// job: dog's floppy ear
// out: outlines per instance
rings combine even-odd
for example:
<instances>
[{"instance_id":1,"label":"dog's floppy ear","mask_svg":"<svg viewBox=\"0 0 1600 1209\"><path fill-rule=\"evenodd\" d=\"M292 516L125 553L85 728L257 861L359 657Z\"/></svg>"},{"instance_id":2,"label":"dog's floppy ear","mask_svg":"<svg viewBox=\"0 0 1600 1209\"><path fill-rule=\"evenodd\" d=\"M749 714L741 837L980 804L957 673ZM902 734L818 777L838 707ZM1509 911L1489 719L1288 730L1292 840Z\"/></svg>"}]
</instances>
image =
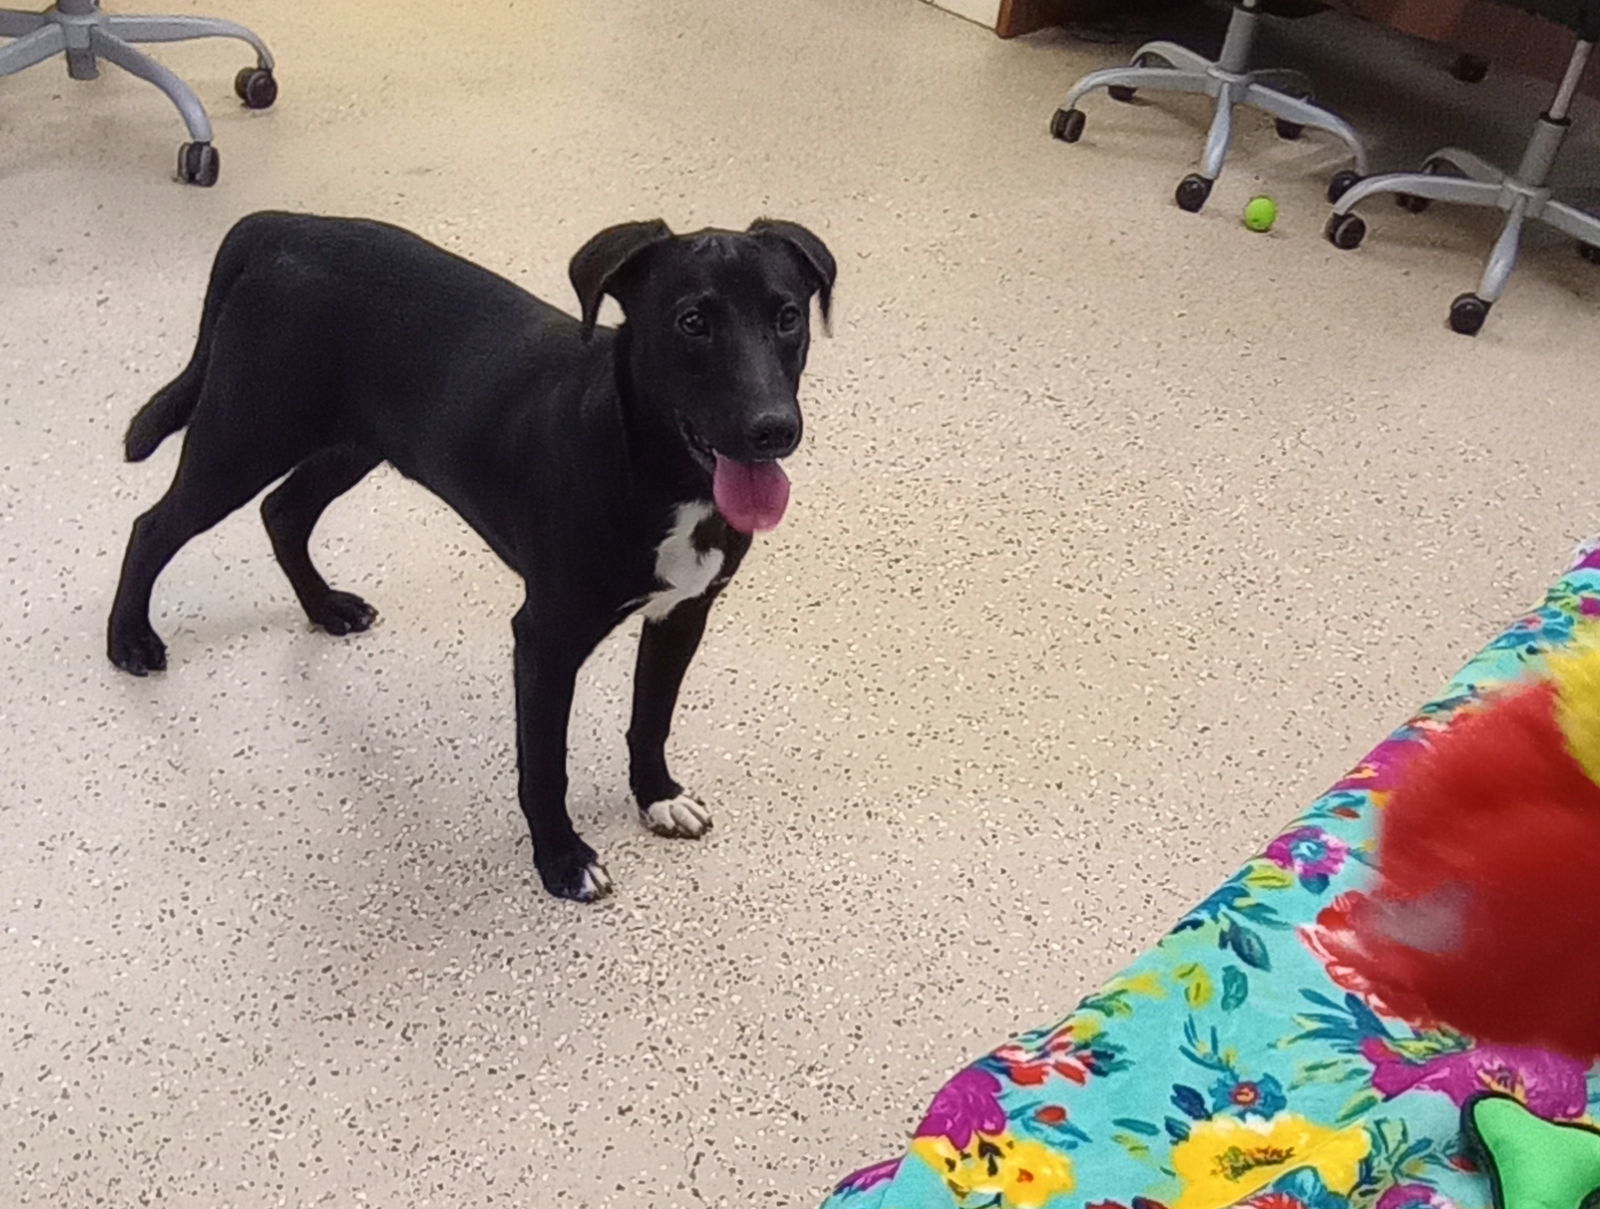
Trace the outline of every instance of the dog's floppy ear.
<instances>
[{"instance_id":1,"label":"dog's floppy ear","mask_svg":"<svg viewBox=\"0 0 1600 1209\"><path fill-rule=\"evenodd\" d=\"M674 234L663 220L656 219L624 223L610 227L593 236L574 256L569 265L569 277L580 300L583 338L586 342L592 337L603 298L612 288L618 276L632 259L647 248L671 238Z\"/></svg>"},{"instance_id":2,"label":"dog's floppy ear","mask_svg":"<svg viewBox=\"0 0 1600 1209\"><path fill-rule=\"evenodd\" d=\"M831 295L836 276L836 264L834 258L821 239L808 229L796 223L781 220L757 219L748 229L747 233L758 238L771 238L782 242L798 256L807 269L818 297L820 314L826 331L830 322Z\"/></svg>"}]
</instances>

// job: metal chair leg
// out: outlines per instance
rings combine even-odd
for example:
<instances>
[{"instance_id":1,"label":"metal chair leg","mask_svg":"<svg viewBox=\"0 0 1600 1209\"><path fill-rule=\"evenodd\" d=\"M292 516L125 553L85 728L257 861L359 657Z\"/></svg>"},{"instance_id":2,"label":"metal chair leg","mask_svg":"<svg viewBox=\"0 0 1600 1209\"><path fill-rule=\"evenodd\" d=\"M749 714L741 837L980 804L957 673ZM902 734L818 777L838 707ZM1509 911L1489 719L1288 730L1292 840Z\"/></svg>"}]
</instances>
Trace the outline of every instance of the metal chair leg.
<instances>
[{"instance_id":1,"label":"metal chair leg","mask_svg":"<svg viewBox=\"0 0 1600 1209\"><path fill-rule=\"evenodd\" d=\"M1427 162L1445 162L1455 167L1463 175L1473 180L1497 184L1505 179L1506 173L1474 153L1455 147L1445 147L1429 155Z\"/></svg>"},{"instance_id":2,"label":"metal chair leg","mask_svg":"<svg viewBox=\"0 0 1600 1209\"><path fill-rule=\"evenodd\" d=\"M1587 246L1600 246L1600 215L1595 215L1564 202L1549 200L1538 215L1538 219L1560 232Z\"/></svg>"},{"instance_id":3,"label":"metal chair leg","mask_svg":"<svg viewBox=\"0 0 1600 1209\"><path fill-rule=\"evenodd\" d=\"M155 85L172 101L179 111L193 141L208 144L212 139L212 128L205 110L196 95L183 80L163 65L139 51L120 38L97 28L92 35L93 50L108 61L128 72Z\"/></svg>"},{"instance_id":4,"label":"metal chair leg","mask_svg":"<svg viewBox=\"0 0 1600 1209\"><path fill-rule=\"evenodd\" d=\"M1079 101L1096 90L1123 87L1152 91L1203 93L1210 91L1211 81L1209 77L1192 75L1188 72L1163 68L1117 67L1093 72L1081 78L1069 92L1063 108L1074 109Z\"/></svg>"},{"instance_id":5,"label":"metal chair leg","mask_svg":"<svg viewBox=\"0 0 1600 1209\"><path fill-rule=\"evenodd\" d=\"M0 77L10 75L64 52L65 48L65 38L59 26L49 25L33 30L0 48Z\"/></svg>"},{"instance_id":6,"label":"metal chair leg","mask_svg":"<svg viewBox=\"0 0 1600 1209\"><path fill-rule=\"evenodd\" d=\"M1477 292L1478 297L1490 305L1499 299L1517 262L1522 234L1526 218L1526 200L1519 198L1512 208L1486 262Z\"/></svg>"},{"instance_id":7,"label":"metal chair leg","mask_svg":"<svg viewBox=\"0 0 1600 1209\"><path fill-rule=\"evenodd\" d=\"M1455 204L1487 208L1500 208L1501 190L1499 184L1440 174L1420 173L1388 173L1367 178L1353 185L1334 205L1335 214L1349 213L1356 205L1370 197L1382 194L1400 194Z\"/></svg>"},{"instance_id":8,"label":"metal chair leg","mask_svg":"<svg viewBox=\"0 0 1600 1209\"><path fill-rule=\"evenodd\" d=\"M1314 85L1309 75L1297 69L1287 68L1267 68L1253 71L1249 75L1250 82L1261 85L1289 96L1309 100L1314 94Z\"/></svg>"},{"instance_id":9,"label":"metal chair leg","mask_svg":"<svg viewBox=\"0 0 1600 1209\"><path fill-rule=\"evenodd\" d=\"M1212 65L1210 61L1186 47L1170 41L1153 41L1140 47L1131 58L1135 64L1151 58L1159 59L1174 69L1205 75Z\"/></svg>"},{"instance_id":10,"label":"metal chair leg","mask_svg":"<svg viewBox=\"0 0 1600 1209\"><path fill-rule=\"evenodd\" d=\"M1308 128L1321 130L1334 135L1346 144L1355 162L1357 172L1364 176L1367 170L1367 156L1360 137L1348 123L1333 113L1311 102L1294 97L1256 83L1247 84L1244 100L1249 104L1275 117L1291 121Z\"/></svg>"},{"instance_id":11,"label":"metal chair leg","mask_svg":"<svg viewBox=\"0 0 1600 1209\"><path fill-rule=\"evenodd\" d=\"M271 53L263 41L249 28L234 22L216 18L181 16L108 15L100 28L128 43L158 43L184 41L215 37L231 38L244 42L254 49L260 66L271 70L275 65Z\"/></svg>"},{"instance_id":12,"label":"metal chair leg","mask_svg":"<svg viewBox=\"0 0 1600 1209\"><path fill-rule=\"evenodd\" d=\"M1199 174L1209 180L1215 180L1220 174L1231 143L1233 123L1233 107L1236 102L1238 90L1236 85L1224 84L1217 95L1213 117L1202 153Z\"/></svg>"},{"instance_id":13,"label":"metal chair leg","mask_svg":"<svg viewBox=\"0 0 1600 1209\"><path fill-rule=\"evenodd\" d=\"M0 11L0 37L13 38L20 38L34 31L47 23L47 18L44 13L26 12L6 9Z\"/></svg>"}]
</instances>

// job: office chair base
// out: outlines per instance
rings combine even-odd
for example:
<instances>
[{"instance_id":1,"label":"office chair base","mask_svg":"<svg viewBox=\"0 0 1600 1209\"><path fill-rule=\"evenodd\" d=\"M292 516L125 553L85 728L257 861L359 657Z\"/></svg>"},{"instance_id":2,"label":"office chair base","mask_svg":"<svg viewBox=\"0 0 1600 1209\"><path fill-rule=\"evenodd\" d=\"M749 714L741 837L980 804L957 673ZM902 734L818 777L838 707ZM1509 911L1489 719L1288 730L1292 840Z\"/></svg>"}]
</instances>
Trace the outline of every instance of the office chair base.
<instances>
[{"instance_id":1,"label":"office chair base","mask_svg":"<svg viewBox=\"0 0 1600 1209\"><path fill-rule=\"evenodd\" d=\"M1420 172L1382 174L1362 180L1337 200L1325 234L1338 247L1348 249L1360 244L1335 237L1347 222L1360 221L1351 211L1365 199L1381 194L1392 194L1400 207L1413 213L1424 213L1435 201L1502 211L1506 216L1500 233L1490 252L1476 291L1456 297L1449 310L1449 326L1459 334L1474 335L1481 329L1493 304L1502 296L1519 255L1523 231L1530 220L1545 223L1575 240L1583 257L1600 264L1600 217L1555 199L1547 182L1571 122L1565 114L1581 80L1592 45L1580 40L1550 110L1539 118L1516 171L1507 173L1467 150L1454 147L1442 148L1426 158Z\"/></svg>"},{"instance_id":2,"label":"office chair base","mask_svg":"<svg viewBox=\"0 0 1600 1209\"><path fill-rule=\"evenodd\" d=\"M273 58L265 44L249 29L232 21L202 17L110 15L101 9L97 0L61 0L41 13L0 8L0 37L11 40L0 47L0 78L62 55L70 78L84 80L97 78L101 59L155 85L174 103L191 138L179 148L179 180L207 187L216 182L219 160L212 144L212 128L205 109L188 85L164 66L135 48L136 44L223 37L243 41L255 49L257 65L243 69L235 79L235 92L249 109L268 109L278 97Z\"/></svg>"},{"instance_id":3,"label":"office chair base","mask_svg":"<svg viewBox=\"0 0 1600 1209\"><path fill-rule=\"evenodd\" d=\"M1116 102L1133 103L1141 91L1205 95L1216 101L1198 172L1184 178L1174 195L1179 206L1188 212L1200 211L1224 165L1232 141L1234 108L1242 105L1271 115L1279 136L1293 141L1310 128L1334 135L1345 144L1355 162L1356 172L1338 174L1354 181L1367 172L1366 151L1353 129L1341 118L1313 102L1311 81L1300 72L1287 69L1246 69L1258 17L1257 0L1236 0L1221 53L1214 62L1176 43L1156 41L1139 48L1129 66L1092 72L1077 82L1050 121L1053 136L1068 143L1080 140L1087 120L1077 103L1095 90L1104 90Z\"/></svg>"}]
</instances>

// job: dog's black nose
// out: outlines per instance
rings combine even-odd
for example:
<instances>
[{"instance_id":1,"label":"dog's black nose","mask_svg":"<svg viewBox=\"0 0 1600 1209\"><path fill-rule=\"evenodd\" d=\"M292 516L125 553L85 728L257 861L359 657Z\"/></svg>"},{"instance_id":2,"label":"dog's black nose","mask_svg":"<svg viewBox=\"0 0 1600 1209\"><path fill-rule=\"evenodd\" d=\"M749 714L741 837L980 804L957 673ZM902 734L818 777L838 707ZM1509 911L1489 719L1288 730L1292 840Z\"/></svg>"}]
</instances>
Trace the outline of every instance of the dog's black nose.
<instances>
[{"instance_id":1,"label":"dog's black nose","mask_svg":"<svg viewBox=\"0 0 1600 1209\"><path fill-rule=\"evenodd\" d=\"M799 440L799 422L797 417L779 412L755 417L748 427L746 437L752 452L763 458L777 458L785 456L793 451Z\"/></svg>"}]
</instances>

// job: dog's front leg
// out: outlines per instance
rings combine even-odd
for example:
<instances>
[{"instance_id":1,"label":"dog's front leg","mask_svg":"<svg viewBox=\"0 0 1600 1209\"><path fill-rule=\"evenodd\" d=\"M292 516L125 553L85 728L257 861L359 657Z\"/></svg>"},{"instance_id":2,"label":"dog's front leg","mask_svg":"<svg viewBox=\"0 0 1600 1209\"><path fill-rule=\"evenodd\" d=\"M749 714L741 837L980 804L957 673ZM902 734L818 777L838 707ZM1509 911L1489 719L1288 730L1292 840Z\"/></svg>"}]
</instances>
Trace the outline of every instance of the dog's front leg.
<instances>
[{"instance_id":1,"label":"dog's front leg","mask_svg":"<svg viewBox=\"0 0 1600 1209\"><path fill-rule=\"evenodd\" d=\"M684 791L668 770L665 747L683 678L700 644L713 599L710 595L684 602L662 619L644 623L636 664L632 715L628 733L631 786L643 823L656 834L678 838L700 838L713 824L705 805Z\"/></svg>"},{"instance_id":2,"label":"dog's front leg","mask_svg":"<svg viewBox=\"0 0 1600 1209\"><path fill-rule=\"evenodd\" d=\"M519 801L530 828L536 867L547 890L554 896L590 903L610 894L613 884L594 851L576 834L566 808L568 727L577 673L600 636L579 635L535 610L530 600L513 620L518 751Z\"/></svg>"}]
</instances>

